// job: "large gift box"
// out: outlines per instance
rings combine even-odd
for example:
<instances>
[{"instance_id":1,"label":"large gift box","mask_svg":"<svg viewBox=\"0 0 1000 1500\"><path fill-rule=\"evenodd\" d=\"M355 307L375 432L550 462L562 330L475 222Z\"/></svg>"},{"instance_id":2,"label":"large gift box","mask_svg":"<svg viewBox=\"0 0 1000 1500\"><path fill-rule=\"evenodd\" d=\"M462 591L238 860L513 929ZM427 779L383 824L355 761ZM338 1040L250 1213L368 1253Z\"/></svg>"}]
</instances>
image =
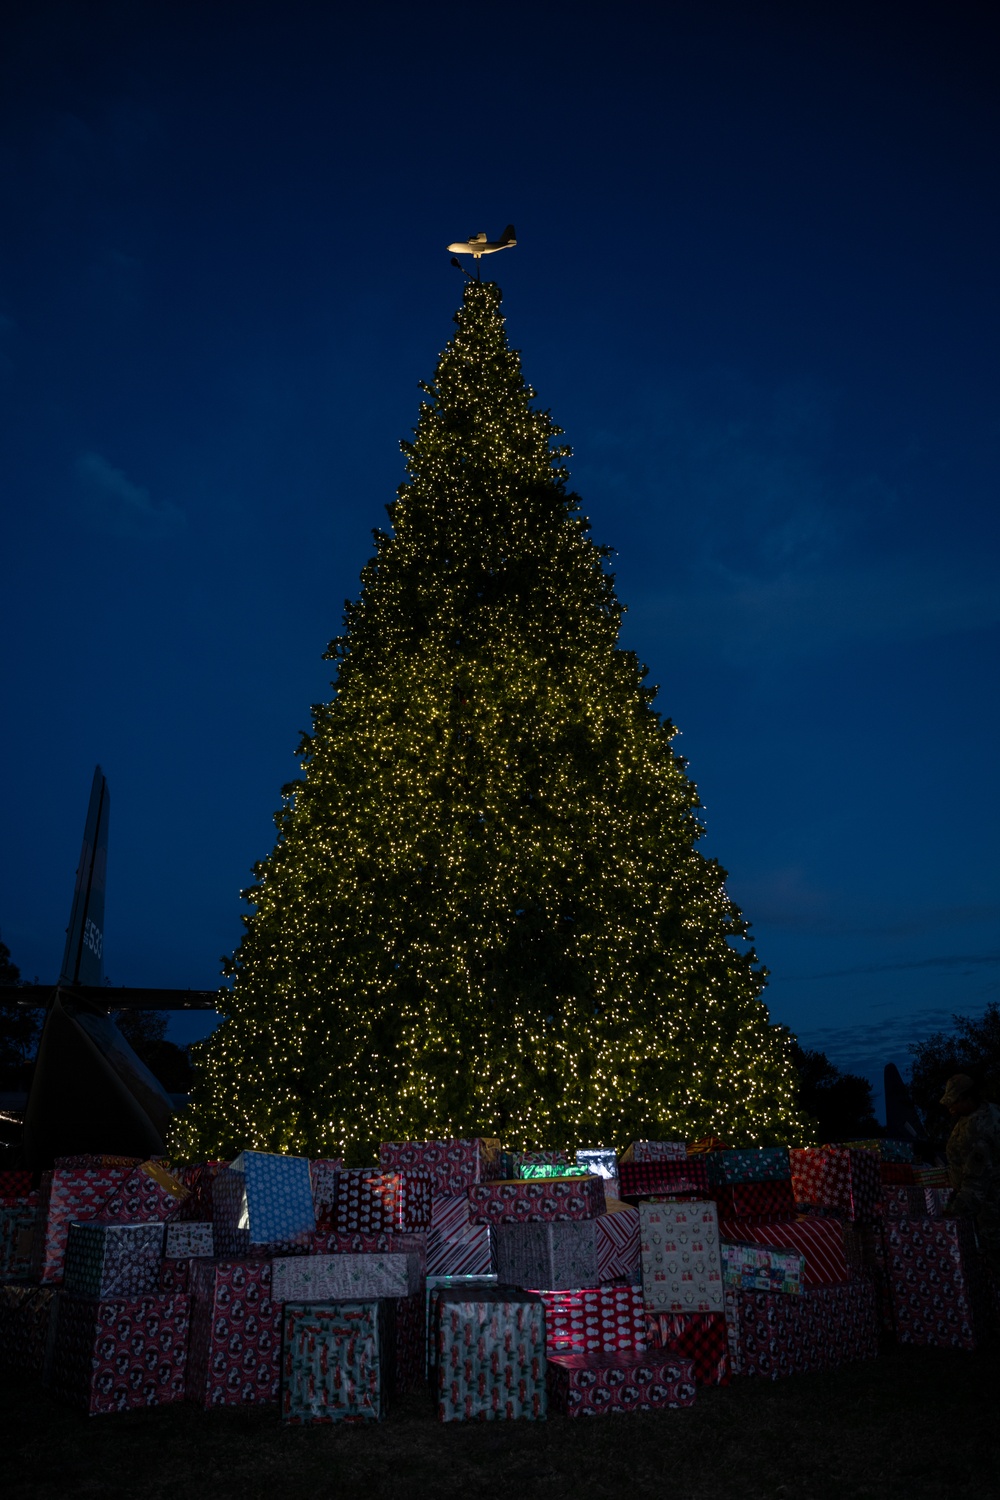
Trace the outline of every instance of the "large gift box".
<instances>
[{"instance_id":1,"label":"large gift box","mask_svg":"<svg viewBox=\"0 0 1000 1500\"><path fill-rule=\"evenodd\" d=\"M178 1401L184 1398L190 1304L188 1297L172 1293L98 1300L74 1296L65 1291L59 1294L50 1385L53 1393L92 1415L124 1411Z\"/></svg>"},{"instance_id":2,"label":"large gift box","mask_svg":"<svg viewBox=\"0 0 1000 1500\"><path fill-rule=\"evenodd\" d=\"M332 1230L318 1230L311 1240L310 1255L350 1254L355 1255L392 1255L415 1256L419 1259L421 1277L427 1275L428 1237L424 1232L404 1233L384 1232L372 1233L362 1233L358 1232L342 1233Z\"/></svg>"},{"instance_id":3,"label":"large gift box","mask_svg":"<svg viewBox=\"0 0 1000 1500\"><path fill-rule=\"evenodd\" d=\"M629 1285L603 1285L566 1291L538 1291L545 1307L546 1349L550 1357L556 1353L614 1353L628 1349L642 1351L647 1348L646 1315L641 1287Z\"/></svg>"},{"instance_id":4,"label":"large gift box","mask_svg":"<svg viewBox=\"0 0 1000 1500\"><path fill-rule=\"evenodd\" d=\"M426 1376L427 1334L426 1325L426 1286L422 1281L420 1289L407 1297L395 1299L393 1304L395 1315L395 1356L394 1389L402 1394L422 1384Z\"/></svg>"},{"instance_id":5,"label":"large gift box","mask_svg":"<svg viewBox=\"0 0 1000 1500\"><path fill-rule=\"evenodd\" d=\"M679 1161L622 1162L620 1166L620 1190L623 1200L635 1200L660 1195L705 1198L709 1195L709 1181L704 1159L695 1159Z\"/></svg>"},{"instance_id":6,"label":"large gift box","mask_svg":"<svg viewBox=\"0 0 1000 1500\"><path fill-rule=\"evenodd\" d=\"M460 1196L433 1195L432 1216L428 1238L427 1271L428 1275L483 1275L491 1272L491 1226L471 1222L470 1207L467 1191Z\"/></svg>"},{"instance_id":7,"label":"large gift box","mask_svg":"<svg viewBox=\"0 0 1000 1500\"><path fill-rule=\"evenodd\" d=\"M135 1168L101 1207L101 1217L131 1224L146 1221L164 1221L178 1213L185 1200L190 1196L188 1188L174 1175L168 1172L157 1162L147 1161Z\"/></svg>"},{"instance_id":8,"label":"large gift box","mask_svg":"<svg viewBox=\"0 0 1000 1500\"><path fill-rule=\"evenodd\" d=\"M576 1163L585 1167L596 1175L603 1177L607 1181L618 1181L618 1161L616 1153L613 1149L601 1147L593 1148L579 1148L576 1153Z\"/></svg>"},{"instance_id":9,"label":"large gift box","mask_svg":"<svg viewBox=\"0 0 1000 1500\"><path fill-rule=\"evenodd\" d=\"M838 1219L802 1216L793 1220L757 1220L721 1221L720 1233L724 1239L793 1250L804 1256L803 1286L808 1287L845 1283L850 1275L844 1247L844 1226Z\"/></svg>"},{"instance_id":10,"label":"large gift box","mask_svg":"<svg viewBox=\"0 0 1000 1500\"><path fill-rule=\"evenodd\" d=\"M37 1196L33 1199L13 1200L0 1206L0 1280L27 1278L31 1272L33 1246L39 1211Z\"/></svg>"},{"instance_id":11,"label":"large gift box","mask_svg":"<svg viewBox=\"0 0 1000 1500\"><path fill-rule=\"evenodd\" d=\"M692 1360L695 1382L704 1386L729 1384L729 1358L726 1318L722 1312L687 1314L646 1311L646 1336L648 1347L667 1350L674 1356Z\"/></svg>"},{"instance_id":12,"label":"large gift box","mask_svg":"<svg viewBox=\"0 0 1000 1500\"><path fill-rule=\"evenodd\" d=\"M322 1301L284 1306L281 1370L281 1413L283 1421L294 1424L344 1421L357 1423L380 1419L385 1413L393 1365L392 1303L371 1299L327 1303Z\"/></svg>"},{"instance_id":13,"label":"large gift box","mask_svg":"<svg viewBox=\"0 0 1000 1500\"><path fill-rule=\"evenodd\" d=\"M42 1375L46 1361L46 1353L54 1327L53 1315L57 1290L53 1287L21 1283L0 1284L0 1366L37 1376Z\"/></svg>"},{"instance_id":14,"label":"large gift box","mask_svg":"<svg viewBox=\"0 0 1000 1500\"><path fill-rule=\"evenodd\" d=\"M386 1172L413 1172L429 1179L434 1195L462 1196L472 1184L502 1175L500 1140L489 1138L474 1138L425 1142L382 1143L379 1153L380 1167Z\"/></svg>"},{"instance_id":15,"label":"large gift box","mask_svg":"<svg viewBox=\"0 0 1000 1500\"><path fill-rule=\"evenodd\" d=\"M912 1185L916 1180L913 1163L899 1163L882 1161L880 1165L880 1181L884 1186L888 1184L899 1184Z\"/></svg>"},{"instance_id":16,"label":"large gift box","mask_svg":"<svg viewBox=\"0 0 1000 1500\"><path fill-rule=\"evenodd\" d=\"M638 1141L630 1144L619 1158L619 1163L643 1163L665 1161L683 1162L687 1159L688 1153L685 1142L670 1141L664 1142Z\"/></svg>"},{"instance_id":17,"label":"large gift box","mask_svg":"<svg viewBox=\"0 0 1000 1500\"><path fill-rule=\"evenodd\" d=\"M237 1228L248 1228L251 1245L303 1244L312 1235L316 1226L309 1162L308 1158L244 1150L231 1164L230 1171L241 1176L244 1183L244 1198Z\"/></svg>"},{"instance_id":18,"label":"large gift box","mask_svg":"<svg viewBox=\"0 0 1000 1500\"><path fill-rule=\"evenodd\" d=\"M547 1407L544 1305L538 1295L508 1287L488 1289L481 1285L477 1293L439 1288L432 1295L432 1331L435 1344L434 1391L440 1421L544 1419Z\"/></svg>"},{"instance_id":19,"label":"large gift box","mask_svg":"<svg viewBox=\"0 0 1000 1500\"><path fill-rule=\"evenodd\" d=\"M158 1222L126 1224L99 1219L70 1224L64 1272L64 1283L67 1293L77 1297L101 1300L137 1297L155 1291L163 1247L163 1224Z\"/></svg>"},{"instance_id":20,"label":"large gift box","mask_svg":"<svg viewBox=\"0 0 1000 1500\"><path fill-rule=\"evenodd\" d=\"M219 1405L269 1404L278 1402L281 1342L281 1306L271 1299L271 1260L233 1261L199 1259L191 1262L192 1312L187 1396L206 1409Z\"/></svg>"},{"instance_id":21,"label":"large gift box","mask_svg":"<svg viewBox=\"0 0 1000 1500\"><path fill-rule=\"evenodd\" d=\"M640 1261L639 1210L634 1206L612 1200L607 1202L605 1214L594 1220L598 1275L598 1281L605 1282L622 1278L630 1282L639 1282L641 1278Z\"/></svg>"},{"instance_id":22,"label":"large gift box","mask_svg":"<svg viewBox=\"0 0 1000 1500\"><path fill-rule=\"evenodd\" d=\"M543 1288L561 1290L597 1284L598 1274L594 1219L563 1222L498 1224L494 1230L497 1274L500 1282L536 1289Z\"/></svg>"},{"instance_id":23,"label":"large gift box","mask_svg":"<svg viewBox=\"0 0 1000 1500\"><path fill-rule=\"evenodd\" d=\"M791 1179L768 1182L755 1182L737 1183L718 1187L712 1191L718 1206L720 1219L771 1216L794 1216L796 1212L795 1198Z\"/></svg>"},{"instance_id":24,"label":"large gift box","mask_svg":"<svg viewBox=\"0 0 1000 1500\"><path fill-rule=\"evenodd\" d=\"M793 1148L790 1152L793 1189L797 1205L836 1212L849 1220L866 1221L875 1217L881 1189L878 1158L874 1152L844 1147L822 1147L818 1148Z\"/></svg>"},{"instance_id":25,"label":"large gift box","mask_svg":"<svg viewBox=\"0 0 1000 1500\"><path fill-rule=\"evenodd\" d=\"M768 1183L777 1181L790 1180L791 1172L788 1147L783 1147L733 1149L710 1152L703 1158L707 1166L709 1181L713 1186L753 1183Z\"/></svg>"},{"instance_id":26,"label":"large gift box","mask_svg":"<svg viewBox=\"0 0 1000 1500\"><path fill-rule=\"evenodd\" d=\"M405 1298L423 1289L420 1257L415 1254L350 1254L341 1253L295 1257L277 1257L273 1259L271 1295L275 1303L282 1304L312 1301L327 1303L335 1301L371 1302L380 1298Z\"/></svg>"},{"instance_id":27,"label":"large gift box","mask_svg":"<svg viewBox=\"0 0 1000 1500\"><path fill-rule=\"evenodd\" d=\"M972 1223L963 1218L942 1219L913 1218L884 1221L884 1240L896 1336L900 1343L957 1348L974 1349L983 1341L989 1325L989 1299L985 1276L976 1246Z\"/></svg>"},{"instance_id":28,"label":"large gift box","mask_svg":"<svg viewBox=\"0 0 1000 1500\"><path fill-rule=\"evenodd\" d=\"M633 1350L614 1353L581 1353L550 1356L548 1364L548 1386L550 1410L571 1417L595 1416L634 1411L655 1411L692 1406L696 1393L691 1362L660 1351L643 1353Z\"/></svg>"},{"instance_id":29,"label":"large gift box","mask_svg":"<svg viewBox=\"0 0 1000 1500\"><path fill-rule=\"evenodd\" d=\"M61 1283L70 1221L97 1217L106 1201L125 1179L132 1167L94 1167L58 1166L42 1175L37 1230L34 1236L32 1255L32 1278L43 1283Z\"/></svg>"},{"instance_id":30,"label":"large gift box","mask_svg":"<svg viewBox=\"0 0 1000 1500\"><path fill-rule=\"evenodd\" d=\"M470 1217L475 1222L494 1224L540 1222L595 1218L605 1212L605 1197L602 1179L589 1174L579 1177L538 1180L500 1180L478 1184L469 1189Z\"/></svg>"},{"instance_id":31,"label":"large gift box","mask_svg":"<svg viewBox=\"0 0 1000 1500\"><path fill-rule=\"evenodd\" d=\"M723 1286L719 1231L715 1204L711 1202L679 1202L640 1205L640 1258L643 1292L647 1308L653 1311L688 1313L723 1311Z\"/></svg>"},{"instance_id":32,"label":"large gift box","mask_svg":"<svg viewBox=\"0 0 1000 1500\"><path fill-rule=\"evenodd\" d=\"M807 1289L801 1296L791 1297L776 1293L727 1288L726 1311L733 1374L772 1379L820 1371L878 1356L878 1326L873 1285L862 1277L840 1285Z\"/></svg>"},{"instance_id":33,"label":"large gift box","mask_svg":"<svg viewBox=\"0 0 1000 1500\"><path fill-rule=\"evenodd\" d=\"M798 1295L802 1292L806 1258L798 1251L753 1243L734 1243L724 1240L721 1246L724 1282L728 1286Z\"/></svg>"},{"instance_id":34,"label":"large gift box","mask_svg":"<svg viewBox=\"0 0 1000 1500\"><path fill-rule=\"evenodd\" d=\"M420 1231L430 1227L432 1211L432 1187L430 1179L415 1172L383 1171L359 1168L344 1170L339 1177L332 1223L338 1233L376 1233L382 1231Z\"/></svg>"},{"instance_id":35,"label":"large gift box","mask_svg":"<svg viewBox=\"0 0 1000 1500\"><path fill-rule=\"evenodd\" d=\"M310 1175L313 1197L315 1221L318 1225L331 1223L333 1211L336 1201L338 1177L343 1168L343 1162L339 1159L315 1159L310 1161Z\"/></svg>"}]
</instances>

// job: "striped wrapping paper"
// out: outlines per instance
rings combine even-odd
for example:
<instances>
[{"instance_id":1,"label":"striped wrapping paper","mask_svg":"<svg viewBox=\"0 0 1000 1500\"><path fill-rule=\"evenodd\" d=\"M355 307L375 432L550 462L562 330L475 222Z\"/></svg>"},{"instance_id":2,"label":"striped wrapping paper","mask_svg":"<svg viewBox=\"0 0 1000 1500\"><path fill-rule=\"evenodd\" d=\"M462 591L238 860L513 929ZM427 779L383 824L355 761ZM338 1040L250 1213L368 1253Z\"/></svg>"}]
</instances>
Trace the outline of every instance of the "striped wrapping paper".
<instances>
[{"instance_id":1,"label":"striped wrapping paper","mask_svg":"<svg viewBox=\"0 0 1000 1500\"><path fill-rule=\"evenodd\" d=\"M468 1194L458 1196L434 1195L432 1202L432 1214L428 1242L427 1274L435 1276L458 1275L488 1275L491 1271L491 1229L489 1225L471 1222Z\"/></svg>"},{"instance_id":2,"label":"striped wrapping paper","mask_svg":"<svg viewBox=\"0 0 1000 1500\"><path fill-rule=\"evenodd\" d=\"M621 1278L633 1282L640 1281L639 1211L636 1207L611 1200L607 1205L607 1213L594 1220L599 1281L603 1283Z\"/></svg>"},{"instance_id":3,"label":"striped wrapping paper","mask_svg":"<svg viewBox=\"0 0 1000 1500\"><path fill-rule=\"evenodd\" d=\"M744 1219L720 1223L720 1238L798 1250L806 1258L802 1281L805 1288L842 1284L851 1279L845 1252L843 1226L838 1219L802 1217L794 1220L757 1221Z\"/></svg>"}]
</instances>

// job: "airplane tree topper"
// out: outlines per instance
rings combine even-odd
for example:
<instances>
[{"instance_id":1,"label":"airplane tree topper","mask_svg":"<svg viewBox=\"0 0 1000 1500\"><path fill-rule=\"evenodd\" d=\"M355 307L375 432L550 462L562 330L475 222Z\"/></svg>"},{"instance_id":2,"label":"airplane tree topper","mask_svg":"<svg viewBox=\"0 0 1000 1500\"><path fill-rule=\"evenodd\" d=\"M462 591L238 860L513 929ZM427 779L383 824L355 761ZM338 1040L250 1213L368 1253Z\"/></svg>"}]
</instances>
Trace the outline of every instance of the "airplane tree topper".
<instances>
[{"instance_id":1,"label":"airplane tree topper","mask_svg":"<svg viewBox=\"0 0 1000 1500\"><path fill-rule=\"evenodd\" d=\"M517 243L513 224L509 224L497 241L488 241L485 232L481 232L462 242L455 242L448 245L447 250L453 254L452 264L464 269L455 257L459 255L472 255L476 261L477 278L480 271L480 262L483 255L491 254L507 248L513 248Z\"/></svg>"}]
</instances>

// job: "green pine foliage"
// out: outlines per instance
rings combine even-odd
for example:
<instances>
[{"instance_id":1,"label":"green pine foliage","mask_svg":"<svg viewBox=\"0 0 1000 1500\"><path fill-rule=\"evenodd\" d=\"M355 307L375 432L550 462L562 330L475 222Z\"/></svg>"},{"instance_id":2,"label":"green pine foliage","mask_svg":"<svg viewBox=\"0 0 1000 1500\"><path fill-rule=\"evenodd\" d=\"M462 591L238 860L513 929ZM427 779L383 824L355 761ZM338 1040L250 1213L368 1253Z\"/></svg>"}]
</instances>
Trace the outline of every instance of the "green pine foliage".
<instances>
[{"instance_id":1,"label":"green pine foliage","mask_svg":"<svg viewBox=\"0 0 1000 1500\"><path fill-rule=\"evenodd\" d=\"M789 1141L802 1130L786 1033L769 1023L756 956L729 943L748 929L724 888L725 871L698 853L698 798L635 656L617 646L622 611L606 561L568 485L559 431L524 382L518 354L507 346L498 286L471 281L405 452L409 477L389 511L392 533L375 532L376 550L327 656L337 665L332 701L314 709L313 730L301 743L302 777L285 788L274 852L257 866L224 1024L198 1050L193 1105L178 1127L175 1148L186 1153L227 1153L246 1145L368 1160L379 1140L498 1134L510 1145L555 1146L718 1134L734 1142Z\"/></svg>"}]
</instances>

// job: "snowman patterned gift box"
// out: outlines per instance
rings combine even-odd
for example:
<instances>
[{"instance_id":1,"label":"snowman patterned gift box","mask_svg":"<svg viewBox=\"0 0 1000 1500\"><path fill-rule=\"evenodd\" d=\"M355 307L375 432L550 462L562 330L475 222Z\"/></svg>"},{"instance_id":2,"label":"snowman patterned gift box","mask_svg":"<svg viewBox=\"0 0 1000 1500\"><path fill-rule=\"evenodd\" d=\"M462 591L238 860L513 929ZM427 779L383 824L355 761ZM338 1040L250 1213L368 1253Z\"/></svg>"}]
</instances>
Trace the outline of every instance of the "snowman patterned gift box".
<instances>
[{"instance_id":1,"label":"snowman patterned gift box","mask_svg":"<svg viewBox=\"0 0 1000 1500\"><path fill-rule=\"evenodd\" d=\"M597 1284L598 1278L595 1219L563 1222L498 1224L494 1230L498 1279L503 1283L535 1288L562 1290Z\"/></svg>"},{"instance_id":2,"label":"snowman patterned gift box","mask_svg":"<svg viewBox=\"0 0 1000 1500\"><path fill-rule=\"evenodd\" d=\"M190 1302L186 1296L152 1294L138 1298L90 1299L59 1293L51 1381L51 1392L93 1416L174 1402L184 1399Z\"/></svg>"},{"instance_id":3,"label":"snowman patterned gift box","mask_svg":"<svg viewBox=\"0 0 1000 1500\"><path fill-rule=\"evenodd\" d=\"M647 1309L654 1311L679 1312L718 1312L723 1310L723 1286L720 1242L715 1204L711 1202L686 1201L672 1203L640 1204L640 1255L643 1291Z\"/></svg>"},{"instance_id":4,"label":"snowman patterned gift box","mask_svg":"<svg viewBox=\"0 0 1000 1500\"><path fill-rule=\"evenodd\" d=\"M830 1210L850 1220L862 1222L871 1220L876 1216L881 1190L878 1158L874 1152L849 1148L828 1147L814 1148L791 1148L790 1155L792 1180L796 1204L803 1207Z\"/></svg>"},{"instance_id":5,"label":"snowman patterned gift box","mask_svg":"<svg viewBox=\"0 0 1000 1500\"><path fill-rule=\"evenodd\" d=\"M538 1290L545 1307L546 1347L548 1356L555 1354L617 1353L626 1350L643 1351L647 1349L646 1314L641 1287L629 1285L603 1285L566 1291Z\"/></svg>"},{"instance_id":6,"label":"snowman patterned gift box","mask_svg":"<svg viewBox=\"0 0 1000 1500\"><path fill-rule=\"evenodd\" d=\"M199 1259L191 1262L192 1309L188 1389L188 1398L207 1409L219 1405L277 1404L279 1396L281 1338L281 1307L271 1298L271 1260L262 1259L237 1261Z\"/></svg>"},{"instance_id":7,"label":"snowman patterned gift box","mask_svg":"<svg viewBox=\"0 0 1000 1500\"><path fill-rule=\"evenodd\" d=\"M283 1318L281 1414L284 1422L292 1424L377 1421L385 1415L394 1357L392 1342L393 1309L391 1302L373 1299L285 1305Z\"/></svg>"},{"instance_id":8,"label":"snowman patterned gift box","mask_svg":"<svg viewBox=\"0 0 1000 1500\"><path fill-rule=\"evenodd\" d=\"M692 1363L661 1351L644 1352L629 1350L615 1353L562 1354L550 1356L548 1364L548 1391L551 1411L570 1417L592 1417L610 1414L658 1411L692 1406L696 1393Z\"/></svg>"},{"instance_id":9,"label":"snowman patterned gift box","mask_svg":"<svg viewBox=\"0 0 1000 1500\"><path fill-rule=\"evenodd\" d=\"M321 1302L348 1301L370 1302L382 1298L404 1298L422 1290L421 1262L418 1254L349 1254L341 1253L298 1257L277 1257L272 1262L272 1300L279 1304L313 1301Z\"/></svg>"},{"instance_id":10,"label":"snowman patterned gift box","mask_svg":"<svg viewBox=\"0 0 1000 1500\"><path fill-rule=\"evenodd\" d=\"M345 1169L339 1176L337 1198L332 1220L333 1228L339 1233L359 1232L363 1233L423 1231L430 1227L432 1214L432 1185L430 1179L415 1172L387 1172L374 1169Z\"/></svg>"},{"instance_id":11,"label":"snowman patterned gift box","mask_svg":"<svg viewBox=\"0 0 1000 1500\"><path fill-rule=\"evenodd\" d=\"M477 1292L436 1288L431 1300L436 1359L432 1381L440 1421L539 1420L546 1417L547 1403L544 1306L538 1295L508 1287L489 1288L482 1284Z\"/></svg>"},{"instance_id":12,"label":"snowman patterned gift box","mask_svg":"<svg viewBox=\"0 0 1000 1500\"><path fill-rule=\"evenodd\" d=\"M469 1189L470 1217L475 1222L492 1224L546 1222L597 1218L605 1212L605 1197L602 1179L589 1174L582 1177L534 1180L500 1180L478 1184Z\"/></svg>"},{"instance_id":13,"label":"snowman patterned gift box","mask_svg":"<svg viewBox=\"0 0 1000 1500\"><path fill-rule=\"evenodd\" d=\"M454 1196L463 1195L472 1184L501 1175L501 1149L499 1140L491 1138L473 1138L423 1142L402 1142L384 1143L380 1146L379 1165L386 1173L409 1172L426 1177L429 1181L434 1195Z\"/></svg>"},{"instance_id":14,"label":"snowman patterned gift box","mask_svg":"<svg viewBox=\"0 0 1000 1500\"><path fill-rule=\"evenodd\" d=\"M96 1299L136 1297L156 1289L163 1246L163 1224L156 1222L129 1224L106 1222L102 1219L70 1224L65 1264L65 1289L74 1296Z\"/></svg>"}]
</instances>

